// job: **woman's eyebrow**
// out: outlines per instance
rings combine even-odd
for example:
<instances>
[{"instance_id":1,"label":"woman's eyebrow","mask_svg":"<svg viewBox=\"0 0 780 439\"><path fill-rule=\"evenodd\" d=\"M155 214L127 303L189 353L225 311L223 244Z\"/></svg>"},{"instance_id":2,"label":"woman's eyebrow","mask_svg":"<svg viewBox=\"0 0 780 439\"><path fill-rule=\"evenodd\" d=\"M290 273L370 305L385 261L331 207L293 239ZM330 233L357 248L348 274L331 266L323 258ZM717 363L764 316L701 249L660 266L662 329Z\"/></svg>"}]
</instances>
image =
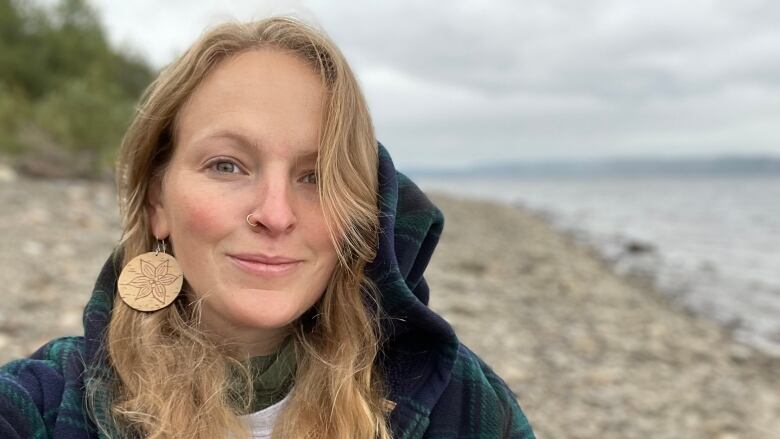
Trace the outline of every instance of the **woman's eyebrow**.
<instances>
[{"instance_id":1,"label":"woman's eyebrow","mask_svg":"<svg viewBox=\"0 0 780 439\"><path fill-rule=\"evenodd\" d=\"M240 133L228 130L220 130L199 138L194 142L199 143L211 139L225 138L228 139L235 140L238 146L249 151L252 146L257 150L263 150L258 147L258 142L252 140ZM318 149L307 149L297 153L295 156L295 162L314 162L317 160L319 153Z\"/></svg>"},{"instance_id":2,"label":"woman's eyebrow","mask_svg":"<svg viewBox=\"0 0 780 439\"><path fill-rule=\"evenodd\" d=\"M319 153L316 149L315 151L305 151L301 152L296 155L296 161L299 162L314 162L317 160Z\"/></svg>"},{"instance_id":3,"label":"woman's eyebrow","mask_svg":"<svg viewBox=\"0 0 780 439\"><path fill-rule=\"evenodd\" d=\"M235 140L242 143L252 144L249 139L245 136L236 132L228 130L221 130L213 132L206 135L200 136L195 138L194 142L198 143L206 140L224 138Z\"/></svg>"}]
</instances>

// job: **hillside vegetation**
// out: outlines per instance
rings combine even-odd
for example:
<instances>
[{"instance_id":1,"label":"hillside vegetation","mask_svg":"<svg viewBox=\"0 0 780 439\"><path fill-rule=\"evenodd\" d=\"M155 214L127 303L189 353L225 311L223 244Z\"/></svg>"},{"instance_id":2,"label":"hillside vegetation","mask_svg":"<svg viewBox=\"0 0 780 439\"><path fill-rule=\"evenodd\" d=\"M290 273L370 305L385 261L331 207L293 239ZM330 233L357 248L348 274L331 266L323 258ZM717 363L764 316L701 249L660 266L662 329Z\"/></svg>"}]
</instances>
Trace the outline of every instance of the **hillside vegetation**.
<instances>
[{"instance_id":1,"label":"hillside vegetation","mask_svg":"<svg viewBox=\"0 0 780 439\"><path fill-rule=\"evenodd\" d=\"M153 71L143 59L111 47L95 11L83 0L61 0L48 6L27 1L0 0L0 156L21 171L30 174L63 177L93 177L107 174L110 170L117 147L134 111L134 107L143 90L153 78Z\"/></svg>"}]
</instances>

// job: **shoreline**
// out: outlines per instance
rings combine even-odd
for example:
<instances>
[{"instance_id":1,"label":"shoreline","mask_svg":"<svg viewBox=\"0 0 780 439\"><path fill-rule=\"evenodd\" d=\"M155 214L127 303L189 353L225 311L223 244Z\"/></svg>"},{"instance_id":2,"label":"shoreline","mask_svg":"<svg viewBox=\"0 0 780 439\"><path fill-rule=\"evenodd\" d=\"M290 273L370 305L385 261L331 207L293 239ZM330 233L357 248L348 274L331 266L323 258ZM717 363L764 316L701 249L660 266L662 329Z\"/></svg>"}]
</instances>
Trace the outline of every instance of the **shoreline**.
<instances>
[{"instance_id":1,"label":"shoreline","mask_svg":"<svg viewBox=\"0 0 780 439\"><path fill-rule=\"evenodd\" d=\"M615 232L608 241L589 230L577 229L562 219L559 212L547 209L537 209L519 200L513 200L483 197L473 194L462 196L433 189L430 193L443 197L454 197L463 200L495 203L512 208L549 225L557 232L582 249L591 257L601 262L605 268L624 280L633 287L643 289L650 295L657 297L678 312L688 315L692 318L700 318L711 321L727 332L734 341L773 359L780 359L780 332L773 335L762 334L743 327L743 321L749 321L751 316L737 313L725 317L717 315L717 309L697 307L692 301L702 292L696 277L687 278L684 283L668 283L663 285L664 272L660 265L666 263L664 250L652 241L645 241Z\"/></svg>"},{"instance_id":2,"label":"shoreline","mask_svg":"<svg viewBox=\"0 0 780 439\"><path fill-rule=\"evenodd\" d=\"M701 314L681 301L670 292L665 291L657 285L653 278L658 272L621 272L617 266L620 260L611 260L595 246L585 241L573 231L555 225L547 214L521 204L513 204L508 206L547 224L554 230L559 233L576 246L580 248L590 257L600 262L604 270L610 271L613 275L618 277L634 288L641 290L649 296L658 300L673 311L681 313L693 319L703 319L713 323L728 334L734 342L753 350L758 355L780 360L780 356L774 356L756 347L741 341L734 337L732 328L723 325L705 314Z\"/></svg>"},{"instance_id":3,"label":"shoreline","mask_svg":"<svg viewBox=\"0 0 780 439\"><path fill-rule=\"evenodd\" d=\"M549 212L538 211L521 203L514 203L509 206L548 224L556 231L586 251L589 256L601 262L606 270L610 271L633 287L643 290L647 294L657 298L675 311L696 319L703 319L711 322L727 333L733 341L755 352L754 355L764 356L773 361L780 361L780 345L766 341L752 343L739 338L737 333L741 328L739 322L740 317L735 317L728 321L719 321L716 316L699 310L685 299L689 293L684 289L676 288L666 289L658 284L657 278L661 274L657 266L638 260L643 257L663 257L655 243L630 239L623 241L621 245L623 253L612 259L593 242L587 242L594 237L580 235L574 231L556 223ZM763 342L771 344L764 347L760 346ZM628 247L634 245L634 250ZM640 254L631 254L635 252Z\"/></svg>"},{"instance_id":4,"label":"shoreline","mask_svg":"<svg viewBox=\"0 0 780 439\"><path fill-rule=\"evenodd\" d=\"M774 200L780 192L780 180L742 178L727 182L714 176L692 180L682 177L642 179L621 177L587 178L506 178L483 177L463 180L433 178L421 181L421 187L455 195L498 201L506 205L531 208L563 233L596 250L595 254L608 261L619 274L644 281L673 300L676 305L713 320L730 331L735 338L775 357L780 357L780 281L775 270L780 260L780 247L770 237L776 235Z\"/></svg>"},{"instance_id":5,"label":"shoreline","mask_svg":"<svg viewBox=\"0 0 780 439\"><path fill-rule=\"evenodd\" d=\"M667 308L669 312L677 313L686 318L696 321L700 321L707 325L713 325L717 331L722 333L727 341L737 346L734 353L736 357L741 359L749 357L763 366L780 372L780 354L776 355L751 344L741 340L735 336L735 327L725 325L709 316L699 312L678 298L658 287L648 273L639 272L635 273L624 273L619 271L616 266L617 262L609 259L594 246L583 241L572 232L552 224L550 219L543 214L529 207L517 204L508 206L547 224L550 228L580 249L589 257L599 262L604 270L609 272L626 284ZM447 198L451 195L440 194Z\"/></svg>"},{"instance_id":6,"label":"shoreline","mask_svg":"<svg viewBox=\"0 0 780 439\"><path fill-rule=\"evenodd\" d=\"M432 192L429 197L445 213L445 229L425 275L431 290L431 307L450 321L459 337L500 375L517 394L521 405L539 438L616 438L673 437L700 438L771 438L780 426L780 362L731 339L724 329L707 320L677 309L664 294L635 284L613 272L608 263L529 210L485 200L463 200ZM9 182L0 182L0 203L7 207L0 214L0 279L4 287L0 318L0 362L27 355L53 337L80 334L82 313L98 271L120 237L114 190L110 184L97 182L33 180L21 177Z\"/></svg>"},{"instance_id":7,"label":"shoreline","mask_svg":"<svg viewBox=\"0 0 780 439\"><path fill-rule=\"evenodd\" d=\"M774 389L780 388L780 360L734 340L727 331L712 321L677 307L666 295L641 282L618 275L597 251L572 238L532 211L493 201L464 199L430 191L429 196L445 215L444 232L426 277L431 288L431 306L450 320L463 341L495 368L517 393L520 403L539 436L575 438L603 437L770 438L780 429L780 397Z\"/></svg>"}]
</instances>

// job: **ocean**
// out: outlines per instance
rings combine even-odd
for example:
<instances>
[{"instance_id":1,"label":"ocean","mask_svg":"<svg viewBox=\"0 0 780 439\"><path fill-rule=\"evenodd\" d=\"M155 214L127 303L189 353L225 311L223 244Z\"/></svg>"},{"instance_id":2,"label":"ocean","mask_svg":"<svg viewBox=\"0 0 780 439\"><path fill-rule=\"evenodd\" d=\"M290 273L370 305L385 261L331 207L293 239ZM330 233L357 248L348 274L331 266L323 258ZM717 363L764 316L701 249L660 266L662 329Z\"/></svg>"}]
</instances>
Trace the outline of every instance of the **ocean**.
<instances>
[{"instance_id":1,"label":"ocean","mask_svg":"<svg viewBox=\"0 0 780 439\"><path fill-rule=\"evenodd\" d=\"M497 178L412 177L423 190L491 200L531 209L551 221L555 226L594 248L621 273L642 276L682 307L713 319L733 332L735 338L771 355L780 357L780 176L697 175L693 176L637 176Z\"/></svg>"}]
</instances>

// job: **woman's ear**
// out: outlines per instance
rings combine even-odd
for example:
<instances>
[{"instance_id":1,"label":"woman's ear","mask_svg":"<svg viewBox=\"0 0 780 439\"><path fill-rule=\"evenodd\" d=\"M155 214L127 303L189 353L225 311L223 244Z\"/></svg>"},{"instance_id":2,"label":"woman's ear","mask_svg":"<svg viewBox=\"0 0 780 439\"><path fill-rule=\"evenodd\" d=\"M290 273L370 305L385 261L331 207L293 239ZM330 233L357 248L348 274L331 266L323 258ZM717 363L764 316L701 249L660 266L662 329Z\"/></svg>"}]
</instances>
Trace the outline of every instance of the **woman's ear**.
<instances>
[{"instance_id":1,"label":"woman's ear","mask_svg":"<svg viewBox=\"0 0 780 439\"><path fill-rule=\"evenodd\" d=\"M164 203L164 199L162 191L162 182L160 178L155 178L149 187L147 195L147 202L149 221L153 235L159 239L166 239L170 234L169 226Z\"/></svg>"}]
</instances>

